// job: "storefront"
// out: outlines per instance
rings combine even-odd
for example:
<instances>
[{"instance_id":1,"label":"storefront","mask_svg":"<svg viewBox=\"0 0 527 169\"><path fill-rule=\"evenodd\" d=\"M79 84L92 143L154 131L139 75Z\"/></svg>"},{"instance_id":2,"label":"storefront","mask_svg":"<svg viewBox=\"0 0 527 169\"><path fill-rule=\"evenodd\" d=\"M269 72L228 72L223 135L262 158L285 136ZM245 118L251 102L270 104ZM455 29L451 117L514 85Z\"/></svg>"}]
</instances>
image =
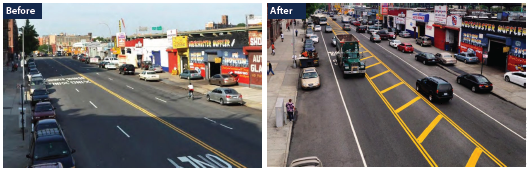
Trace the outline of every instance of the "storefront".
<instances>
[{"instance_id":1,"label":"storefront","mask_svg":"<svg viewBox=\"0 0 527 169\"><path fill-rule=\"evenodd\" d=\"M262 32L260 31L249 31L249 46L244 46L243 49L243 54L247 56L249 60L249 87L254 88L262 88L262 60L263 62L262 54Z\"/></svg>"},{"instance_id":2,"label":"storefront","mask_svg":"<svg viewBox=\"0 0 527 169\"><path fill-rule=\"evenodd\" d=\"M169 72L174 75L179 75L179 74L182 70L183 69L189 69L188 65L189 45L188 40L188 36L176 36L172 37L172 48L165 49L168 53L168 72Z\"/></svg>"},{"instance_id":3,"label":"storefront","mask_svg":"<svg viewBox=\"0 0 527 169\"><path fill-rule=\"evenodd\" d=\"M142 53L143 39L141 38L137 39L131 40L125 42L125 49L126 63L128 64L132 64L136 67L138 67L143 57Z\"/></svg>"},{"instance_id":4,"label":"storefront","mask_svg":"<svg viewBox=\"0 0 527 169\"><path fill-rule=\"evenodd\" d=\"M476 55L481 59L484 53L488 54L486 65L495 67L507 71L516 71L518 70L525 71L525 44L526 30L524 22L516 22L512 21L508 22L504 22L495 20L464 18L461 25L461 36L460 51L475 51Z\"/></svg>"},{"instance_id":5,"label":"storefront","mask_svg":"<svg viewBox=\"0 0 527 169\"><path fill-rule=\"evenodd\" d=\"M190 57L189 64L189 69L198 70L202 75L206 79L216 74L233 72L240 76L238 83L249 84L249 62L247 56L243 54L243 47L249 43L248 38L248 32L229 32L231 33L215 36L195 36L189 37L189 53Z\"/></svg>"},{"instance_id":6,"label":"storefront","mask_svg":"<svg viewBox=\"0 0 527 169\"><path fill-rule=\"evenodd\" d=\"M426 26L429 21L429 14L419 13L413 13L412 18L413 16L413 20L415 20L415 26L414 30L416 33L417 37L424 36L425 36Z\"/></svg>"},{"instance_id":7,"label":"storefront","mask_svg":"<svg viewBox=\"0 0 527 169\"><path fill-rule=\"evenodd\" d=\"M404 17L395 17L395 28L398 30L405 30L406 20L406 18Z\"/></svg>"}]
</instances>

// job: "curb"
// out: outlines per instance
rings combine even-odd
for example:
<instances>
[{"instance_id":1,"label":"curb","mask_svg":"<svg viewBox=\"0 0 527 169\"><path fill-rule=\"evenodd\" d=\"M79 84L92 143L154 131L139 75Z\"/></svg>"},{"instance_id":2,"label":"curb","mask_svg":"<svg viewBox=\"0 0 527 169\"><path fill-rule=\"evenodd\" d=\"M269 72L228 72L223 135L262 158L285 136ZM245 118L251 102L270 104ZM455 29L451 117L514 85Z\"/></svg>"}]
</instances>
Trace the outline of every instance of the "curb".
<instances>
[{"instance_id":1,"label":"curb","mask_svg":"<svg viewBox=\"0 0 527 169\"><path fill-rule=\"evenodd\" d=\"M290 146L291 139L292 133L292 129L294 124L294 120L289 127L289 132L287 138L286 148L285 157L283 165L283 167L287 167L287 162ZM295 92L295 106L297 101L296 99L297 99L298 92L299 91Z\"/></svg>"}]
</instances>

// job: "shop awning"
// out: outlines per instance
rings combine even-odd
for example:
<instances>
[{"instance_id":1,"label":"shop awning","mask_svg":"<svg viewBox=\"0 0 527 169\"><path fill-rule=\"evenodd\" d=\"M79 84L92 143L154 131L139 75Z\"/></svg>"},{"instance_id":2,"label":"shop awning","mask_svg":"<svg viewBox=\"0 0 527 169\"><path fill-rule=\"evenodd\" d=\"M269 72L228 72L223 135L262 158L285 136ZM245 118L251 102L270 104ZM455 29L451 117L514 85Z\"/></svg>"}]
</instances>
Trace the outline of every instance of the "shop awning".
<instances>
[{"instance_id":1,"label":"shop awning","mask_svg":"<svg viewBox=\"0 0 527 169\"><path fill-rule=\"evenodd\" d=\"M447 29L458 30L459 32L460 28L451 26L440 25L438 24L433 24L432 26L437 27L441 29Z\"/></svg>"},{"instance_id":2,"label":"shop awning","mask_svg":"<svg viewBox=\"0 0 527 169\"><path fill-rule=\"evenodd\" d=\"M248 54L248 51L260 51L262 50L262 46L244 46L243 49L243 54L246 55Z\"/></svg>"},{"instance_id":3,"label":"shop awning","mask_svg":"<svg viewBox=\"0 0 527 169\"><path fill-rule=\"evenodd\" d=\"M487 33L487 35L486 33L487 38L492 38L502 40L506 42L506 45L511 46L511 39L512 38L503 36L492 34Z\"/></svg>"}]
</instances>

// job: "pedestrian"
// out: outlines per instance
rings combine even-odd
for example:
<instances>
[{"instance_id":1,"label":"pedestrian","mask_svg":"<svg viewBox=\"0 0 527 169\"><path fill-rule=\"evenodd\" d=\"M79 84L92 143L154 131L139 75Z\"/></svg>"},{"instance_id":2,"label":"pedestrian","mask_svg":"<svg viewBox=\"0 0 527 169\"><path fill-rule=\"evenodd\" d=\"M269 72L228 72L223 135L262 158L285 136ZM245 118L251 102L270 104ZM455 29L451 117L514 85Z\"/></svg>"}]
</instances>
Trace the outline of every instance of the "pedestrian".
<instances>
[{"instance_id":1,"label":"pedestrian","mask_svg":"<svg viewBox=\"0 0 527 169\"><path fill-rule=\"evenodd\" d=\"M270 72L274 75L275 74L272 69L272 65L268 60L268 69L267 74L268 76Z\"/></svg>"},{"instance_id":2,"label":"pedestrian","mask_svg":"<svg viewBox=\"0 0 527 169\"><path fill-rule=\"evenodd\" d=\"M292 58L293 60L293 64L295 67L296 63L297 56L293 54Z\"/></svg>"},{"instance_id":3,"label":"pedestrian","mask_svg":"<svg viewBox=\"0 0 527 169\"><path fill-rule=\"evenodd\" d=\"M295 108L293 103L292 102L292 98L291 100L290 98L288 103L286 103L287 114L287 118L289 121L293 121L294 119L293 113L294 113Z\"/></svg>"},{"instance_id":4,"label":"pedestrian","mask_svg":"<svg viewBox=\"0 0 527 169\"><path fill-rule=\"evenodd\" d=\"M272 47L272 54L274 57L275 53L275 47L273 42Z\"/></svg>"},{"instance_id":5,"label":"pedestrian","mask_svg":"<svg viewBox=\"0 0 527 169\"><path fill-rule=\"evenodd\" d=\"M18 63L15 63L14 67L14 71L18 71Z\"/></svg>"},{"instance_id":6,"label":"pedestrian","mask_svg":"<svg viewBox=\"0 0 527 169\"><path fill-rule=\"evenodd\" d=\"M287 26L288 32L290 31L290 25Z\"/></svg>"},{"instance_id":7,"label":"pedestrian","mask_svg":"<svg viewBox=\"0 0 527 169\"><path fill-rule=\"evenodd\" d=\"M283 43L284 37L283 32L281 32L281 39Z\"/></svg>"},{"instance_id":8,"label":"pedestrian","mask_svg":"<svg viewBox=\"0 0 527 169\"><path fill-rule=\"evenodd\" d=\"M296 28L295 30L296 38L298 34L298 30Z\"/></svg>"}]
</instances>

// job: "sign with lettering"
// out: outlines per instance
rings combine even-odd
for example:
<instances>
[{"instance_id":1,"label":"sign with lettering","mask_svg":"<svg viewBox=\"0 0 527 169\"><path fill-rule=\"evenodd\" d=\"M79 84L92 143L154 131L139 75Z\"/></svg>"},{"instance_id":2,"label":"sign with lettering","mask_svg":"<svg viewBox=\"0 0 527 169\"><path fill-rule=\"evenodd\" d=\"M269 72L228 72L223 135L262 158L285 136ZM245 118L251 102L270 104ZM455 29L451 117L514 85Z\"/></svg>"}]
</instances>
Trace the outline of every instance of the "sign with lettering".
<instances>
[{"instance_id":1,"label":"sign with lettering","mask_svg":"<svg viewBox=\"0 0 527 169\"><path fill-rule=\"evenodd\" d=\"M402 17L396 17L395 22L397 24L405 24L406 19Z\"/></svg>"},{"instance_id":2,"label":"sign with lettering","mask_svg":"<svg viewBox=\"0 0 527 169\"><path fill-rule=\"evenodd\" d=\"M468 33L463 32L462 35L462 39L460 40L464 43L470 44L478 46L482 44L482 39L478 37L480 36L478 34Z\"/></svg>"},{"instance_id":3,"label":"sign with lettering","mask_svg":"<svg viewBox=\"0 0 527 169\"><path fill-rule=\"evenodd\" d=\"M526 71L525 67L526 65L526 60L524 56L523 58L510 55L508 55L507 62L507 70L512 71ZM525 52L525 49L522 51Z\"/></svg>"},{"instance_id":4,"label":"sign with lettering","mask_svg":"<svg viewBox=\"0 0 527 169\"><path fill-rule=\"evenodd\" d=\"M434 20L435 18L435 23L444 24L448 23L447 22L447 10L448 10L447 6L435 6L434 15L435 15Z\"/></svg>"},{"instance_id":5,"label":"sign with lettering","mask_svg":"<svg viewBox=\"0 0 527 169\"><path fill-rule=\"evenodd\" d=\"M42 3L3 3L4 12L3 15L3 19L42 19Z\"/></svg>"},{"instance_id":6,"label":"sign with lettering","mask_svg":"<svg viewBox=\"0 0 527 169\"><path fill-rule=\"evenodd\" d=\"M117 47L125 47L126 39L126 34L123 32L119 32L116 34L117 42Z\"/></svg>"},{"instance_id":7,"label":"sign with lettering","mask_svg":"<svg viewBox=\"0 0 527 169\"><path fill-rule=\"evenodd\" d=\"M188 44L188 36L176 36L171 38L173 39L172 41L173 49L187 48L189 47Z\"/></svg>"},{"instance_id":8,"label":"sign with lettering","mask_svg":"<svg viewBox=\"0 0 527 169\"><path fill-rule=\"evenodd\" d=\"M461 27L462 22L462 18L458 15L451 15L447 17L447 26L450 26L459 27L457 28Z\"/></svg>"},{"instance_id":9,"label":"sign with lettering","mask_svg":"<svg viewBox=\"0 0 527 169\"><path fill-rule=\"evenodd\" d=\"M190 62L193 63L203 63L207 60L203 57L205 56L202 56L202 52L191 52L190 55Z\"/></svg>"},{"instance_id":10,"label":"sign with lettering","mask_svg":"<svg viewBox=\"0 0 527 169\"><path fill-rule=\"evenodd\" d=\"M223 74L227 74L231 72L238 75L239 77L239 78L238 82L240 83L249 84L249 67L244 67L228 66L222 65L221 68L221 73Z\"/></svg>"},{"instance_id":11,"label":"sign with lettering","mask_svg":"<svg viewBox=\"0 0 527 169\"><path fill-rule=\"evenodd\" d=\"M177 37L177 29L172 29L174 30L168 30L167 33L167 39L169 43L169 44L173 44L173 37Z\"/></svg>"},{"instance_id":12,"label":"sign with lettering","mask_svg":"<svg viewBox=\"0 0 527 169\"><path fill-rule=\"evenodd\" d=\"M267 13L268 19L306 19L306 3L267 3Z\"/></svg>"},{"instance_id":13,"label":"sign with lettering","mask_svg":"<svg viewBox=\"0 0 527 169\"><path fill-rule=\"evenodd\" d=\"M258 85L262 85L262 70L263 72L262 65L262 57L261 52L255 53L257 52L249 52L249 54L248 54L250 62L249 61L250 67L250 74L249 72L250 78L250 84Z\"/></svg>"},{"instance_id":14,"label":"sign with lettering","mask_svg":"<svg viewBox=\"0 0 527 169\"><path fill-rule=\"evenodd\" d=\"M462 18L464 19L462 23L462 28L465 28L478 30L490 33L505 35L509 36L524 37L526 36L526 27L525 23L519 22L503 22L484 20L480 20L472 18Z\"/></svg>"},{"instance_id":15,"label":"sign with lettering","mask_svg":"<svg viewBox=\"0 0 527 169\"><path fill-rule=\"evenodd\" d=\"M249 40L248 32L230 32L232 33L217 36L203 37L189 37L188 42L189 49L190 48L242 48L248 44L249 44Z\"/></svg>"},{"instance_id":16,"label":"sign with lettering","mask_svg":"<svg viewBox=\"0 0 527 169\"><path fill-rule=\"evenodd\" d=\"M429 20L429 14L427 14L416 12L418 13L413 13L413 17L412 15L413 20L421 22L428 22Z\"/></svg>"},{"instance_id":17,"label":"sign with lettering","mask_svg":"<svg viewBox=\"0 0 527 169\"><path fill-rule=\"evenodd\" d=\"M249 31L249 46L261 46L262 44L262 32L260 31Z\"/></svg>"}]
</instances>

